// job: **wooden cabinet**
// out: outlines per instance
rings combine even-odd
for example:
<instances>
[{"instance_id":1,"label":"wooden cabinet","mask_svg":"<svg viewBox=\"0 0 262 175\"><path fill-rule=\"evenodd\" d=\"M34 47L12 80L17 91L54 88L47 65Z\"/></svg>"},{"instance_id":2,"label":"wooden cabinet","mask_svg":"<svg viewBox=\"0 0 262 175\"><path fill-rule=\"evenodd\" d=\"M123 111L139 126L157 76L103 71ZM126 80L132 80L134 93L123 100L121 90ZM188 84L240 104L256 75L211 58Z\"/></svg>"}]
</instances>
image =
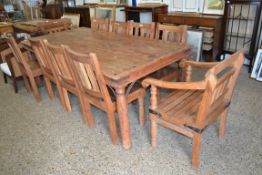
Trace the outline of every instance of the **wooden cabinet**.
<instances>
[{"instance_id":1,"label":"wooden cabinet","mask_svg":"<svg viewBox=\"0 0 262 175\"><path fill-rule=\"evenodd\" d=\"M152 21L154 22L158 22L158 16L161 14L167 14L168 10L168 5L158 5L156 6L125 6L125 9L126 21L129 20L134 20L136 22L140 22L139 13L148 12L152 12Z\"/></svg>"},{"instance_id":2,"label":"wooden cabinet","mask_svg":"<svg viewBox=\"0 0 262 175\"><path fill-rule=\"evenodd\" d=\"M80 27L91 27L90 13L89 8L88 6L78 6L74 7L65 7L65 13L76 13L80 14Z\"/></svg>"},{"instance_id":3,"label":"wooden cabinet","mask_svg":"<svg viewBox=\"0 0 262 175\"><path fill-rule=\"evenodd\" d=\"M191 14L177 13L169 13L167 14L160 14L158 17L158 21L161 23L169 23L179 25L189 25L194 27L195 28L202 27L206 27L213 28L214 32L214 37L213 46L211 51L206 53L207 60L210 61L214 61L214 59L218 58L222 53L222 31L221 33L222 25L222 20L223 20L222 16L214 15Z\"/></svg>"},{"instance_id":4,"label":"wooden cabinet","mask_svg":"<svg viewBox=\"0 0 262 175\"><path fill-rule=\"evenodd\" d=\"M250 59L250 64L249 71L251 71L253 59L257 50L258 46L258 42L257 38L259 38L259 27L262 21L261 16L261 0L247 0L243 1L235 0L227 0L225 5L224 22L223 34L224 43L223 41L224 46L223 49L224 53L228 53L230 54L239 50L244 49L246 58Z\"/></svg>"}]
</instances>

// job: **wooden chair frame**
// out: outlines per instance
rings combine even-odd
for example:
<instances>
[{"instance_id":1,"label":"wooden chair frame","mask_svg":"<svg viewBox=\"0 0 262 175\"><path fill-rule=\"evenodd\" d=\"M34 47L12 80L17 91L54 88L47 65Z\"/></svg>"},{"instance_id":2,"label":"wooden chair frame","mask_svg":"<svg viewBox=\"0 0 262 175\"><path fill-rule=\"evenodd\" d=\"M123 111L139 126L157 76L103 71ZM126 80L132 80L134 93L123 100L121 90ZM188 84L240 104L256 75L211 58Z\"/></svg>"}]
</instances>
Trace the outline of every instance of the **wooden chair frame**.
<instances>
[{"instance_id":1,"label":"wooden chair frame","mask_svg":"<svg viewBox=\"0 0 262 175\"><path fill-rule=\"evenodd\" d=\"M150 24L146 24L134 22L132 19L130 22L129 20L130 25L128 34L132 36L148 38L149 39L154 39L155 35L155 23L153 22Z\"/></svg>"},{"instance_id":2,"label":"wooden chair frame","mask_svg":"<svg viewBox=\"0 0 262 175\"><path fill-rule=\"evenodd\" d=\"M52 63L48 54L48 52L43 40L34 40L30 39L30 44L32 48L33 49L40 66L43 72L45 84L46 84L47 90L50 98L53 100L55 96L53 91L52 88L51 82L55 83L57 87L58 92L60 97L61 103L66 110L67 110L66 106L64 102L65 102L63 93L62 88L54 69L54 66L52 66Z\"/></svg>"},{"instance_id":3,"label":"wooden chair frame","mask_svg":"<svg viewBox=\"0 0 262 175\"><path fill-rule=\"evenodd\" d=\"M73 76L70 71L67 63L66 58L63 53L63 50L61 46L54 45L50 44L47 40L42 41L47 49L47 53L51 61L50 61L53 72L54 70L54 75L56 79L60 93L61 100L64 107L66 111L71 111L70 99L69 98L68 92L70 92L78 97L80 104L80 105L82 112L82 117L85 124L89 123L88 122L88 117L84 111L84 108L82 99L78 92L76 85L76 83L73 78ZM89 126L93 127L92 125Z\"/></svg>"},{"instance_id":4,"label":"wooden chair frame","mask_svg":"<svg viewBox=\"0 0 262 175\"><path fill-rule=\"evenodd\" d=\"M130 22L128 21L129 22L124 22L114 21L110 20L110 24L109 31L112 32L120 34L124 34L128 35L128 33L130 29Z\"/></svg>"},{"instance_id":5,"label":"wooden chair frame","mask_svg":"<svg viewBox=\"0 0 262 175\"><path fill-rule=\"evenodd\" d=\"M147 87L151 84L151 101L149 117L151 121L151 129L152 145L155 146L156 142L157 124L159 124L176 131L181 134L193 139L192 150L192 163L193 167L199 167L200 147L203 131L220 117L219 135L221 139L224 136L227 114L234 88L242 66L243 65L244 57L242 53L236 53L223 62L215 63L204 63L188 61L184 61L180 64L185 68L185 72L187 76L186 80L190 80L191 71L192 67L205 68L210 68L206 74L204 80L197 82L169 82L153 79L147 79L143 81L143 86ZM157 88L172 89L176 89L177 91L175 95L164 98L158 102L157 97ZM175 109L170 108L171 114L162 107L169 99L171 107L173 102ZM186 97L185 96L189 92L193 95ZM181 95L177 95L179 91ZM190 100L187 103L186 100Z\"/></svg>"},{"instance_id":6,"label":"wooden chair frame","mask_svg":"<svg viewBox=\"0 0 262 175\"><path fill-rule=\"evenodd\" d=\"M24 55L21 51L21 46L18 45L12 36L6 38L7 40L7 42L15 57L19 65L27 90L29 91L31 90L30 85L31 83L32 90L33 88L33 93L37 102L41 101L40 100L40 96L38 90L38 86L40 85L41 81L39 78L43 73L38 63L30 58L29 56L30 56L28 52L27 51ZM29 84L27 77L28 77L30 82Z\"/></svg>"},{"instance_id":7,"label":"wooden chair frame","mask_svg":"<svg viewBox=\"0 0 262 175\"><path fill-rule=\"evenodd\" d=\"M80 97L84 103L83 107L85 112L87 113L88 121L91 126L94 126L94 121L92 113L90 108L90 104L91 104L106 112L108 116L108 124L111 138L113 143L116 144L117 142L117 132L114 113L116 110L116 103L112 101L100 66L97 58L95 54L91 53L87 55L85 54L80 54L73 51L67 46L63 46L64 50L65 57L67 57L67 62L73 75L74 80L76 83L78 91ZM137 99L138 99L139 103L139 117L140 125L144 126L145 121L144 120L144 100L145 92L143 88L140 88L128 94L127 101L129 103Z\"/></svg>"},{"instance_id":8,"label":"wooden chair frame","mask_svg":"<svg viewBox=\"0 0 262 175\"><path fill-rule=\"evenodd\" d=\"M99 31L108 32L109 30L109 20L107 19L98 19L92 18L91 21L91 29L94 31Z\"/></svg>"}]
</instances>

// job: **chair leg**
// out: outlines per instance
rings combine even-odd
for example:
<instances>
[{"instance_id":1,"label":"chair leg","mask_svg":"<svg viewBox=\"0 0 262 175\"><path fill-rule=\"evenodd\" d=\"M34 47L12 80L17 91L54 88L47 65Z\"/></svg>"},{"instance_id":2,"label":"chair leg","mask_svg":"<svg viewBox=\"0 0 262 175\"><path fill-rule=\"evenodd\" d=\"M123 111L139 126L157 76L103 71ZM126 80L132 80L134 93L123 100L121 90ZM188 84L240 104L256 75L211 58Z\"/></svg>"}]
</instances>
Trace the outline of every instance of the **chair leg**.
<instances>
[{"instance_id":1,"label":"chair leg","mask_svg":"<svg viewBox=\"0 0 262 175\"><path fill-rule=\"evenodd\" d=\"M63 88L62 89L62 94L64 101L64 107L67 112L71 112L72 110L70 103L70 101L67 90Z\"/></svg>"},{"instance_id":2,"label":"chair leg","mask_svg":"<svg viewBox=\"0 0 262 175\"><path fill-rule=\"evenodd\" d=\"M114 112L113 110L109 110L108 112L107 110L108 118L108 123L110 134L113 144L117 144L118 143L118 139L116 125L115 117Z\"/></svg>"},{"instance_id":3,"label":"chair leg","mask_svg":"<svg viewBox=\"0 0 262 175\"><path fill-rule=\"evenodd\" d=\"M29 78L33 91L33 93L37 102L41 101L40 100L40 95L39 94L37 85L35 81L34 77L30 76Z\"/></svg>"},{"instance_id":4,"label":"chair leg","mask_svg":"<svg viewBox=\"0 0 262 175\"><path fill-rule=\"evenodd\" d=\"M195 134L194 134L192 146L192 165L194 168L198 168L199 164L200 156L201 143L202 135L197 133Z\"/></svg>"},{"instance_id":5,"label":"chair leg","mask_svg":"<svg viewBox=\"0 0 262 175\"><path fill-rule=\"evenodd\" d=\"M25 85L25 86L28 92L32 91L31 90L30 84L26 75L24 74L22 75Z\"/></svg>"},{"instance_id":6,"label":"chair leg","mask_svg":"<svg viewBox=\"0 0 262 175\"><path fill-rule=\"evenodd\" d=\"M226 123L227 119L228 109L229 108L225 109L226 110L222 113L220 121L219 133L219 137L220 139L224 138L225 130Z\"/></svg>"},{"instance_id":7,"label":"chair leg","mask_svg":"<svg viewBox=\"0 0 262 175\"><path fill-rule=\"evenodd\" d=\"M139 106L139 118L140 126L143 127L145 126L144 111L144 96L142 96L138 98Z\"/></svg>"},{"instance_id":8,"label":"chair leg","mask_svg":"<svg viewBox=\"0 0 262 175\"><path fill-rule=\"evenodd\" d=\"M7 79L7 75L4 73L3 72L4 82L7 83L8 83Z\"/></svg>"},{"instance_id":9,"label":"chair leg","mask_svg":"<svg viewBox=\"0 0 262 175\"><path fill-rule=\"evenodd\" d=\"M82 117L85 124L90 124L88 125L92 128L94 128L94 121L92 113L89 102L87 101L86 103L83 97L82 98L81 94L78 95L79 99L82 112Z\"/></svg>"},{"instance_id":10,"label":"chair leg","mask_svg":"<svg viewBox=\"0 0 262 175\"><path fill-rule=\"evenodd\" d=\"M13 80L13 85L15 93L18 93L18 89L17 82L16 78L12 78Z\"/></svg>"},{"instance_id":11,"label":"chair leg","mask_svg":"<svg viewBox=\"0 0 262 175\"><path fill-rule=\"evenodd\" d=\"M154 148L156 146L157 132L157 123L153 120L151 120L151 143Z\"/></svg>"},{"instance_id":12,"label":"chair leg","mask_svg":"<svg viewBox=\"0 0 262 175\"><path fill-rule=\"evenodd\" d=\"M49 96L51 100L54 100L55 95L54 94L53 89L52 91L52 86L50 80L48 78L44 77L45 82Z\"/></svg>"}]
</instances>

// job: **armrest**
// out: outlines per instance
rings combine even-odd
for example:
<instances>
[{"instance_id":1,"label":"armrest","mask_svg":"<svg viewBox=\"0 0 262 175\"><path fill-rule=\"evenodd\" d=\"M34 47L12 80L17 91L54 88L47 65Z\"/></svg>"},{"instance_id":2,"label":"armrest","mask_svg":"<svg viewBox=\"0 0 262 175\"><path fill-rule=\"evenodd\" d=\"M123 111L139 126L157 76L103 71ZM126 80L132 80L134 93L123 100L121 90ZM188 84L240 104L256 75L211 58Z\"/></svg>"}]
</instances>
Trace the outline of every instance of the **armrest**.
<instances>
[{"instance_id":1,"label":"armrest","mask_svg":"<svg viewBox=\"0 0 262 175\"><path fill-rule=\"evenodd\" d=\"M142 86L145 88L149 86L149 85L153 85L160 88L171 89L177 89L194 90L204 90L206 87L206 83L205 81L191 82L171 82L160 80L155 79L151 78L148 78L142 81Z\"/></svg>"},{"instance_id":2,"label":"armrest","mask_svg":"<svg viewBox=\"0 0 262 175\"><path fill-rule=\"evenodd\" d=\"M191 61L185 60L180 62L180 67L184 67L190 65L188 66L199 68L211 68L219 63L220 62L203 62Z\"/></svg>"}]
</instances>

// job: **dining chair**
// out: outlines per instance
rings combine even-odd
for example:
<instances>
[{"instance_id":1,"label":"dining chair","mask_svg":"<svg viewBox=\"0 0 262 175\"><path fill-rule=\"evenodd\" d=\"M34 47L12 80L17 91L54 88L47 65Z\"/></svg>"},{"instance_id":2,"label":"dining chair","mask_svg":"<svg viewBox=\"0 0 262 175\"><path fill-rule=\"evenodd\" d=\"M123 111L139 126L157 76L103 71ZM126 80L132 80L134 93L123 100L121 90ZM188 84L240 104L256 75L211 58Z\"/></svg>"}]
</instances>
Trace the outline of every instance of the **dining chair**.
<instances>
[{"instance_id":1,"label":"dining chair","mask_svg":"<svg viewBox=\"0 0 262 175\"><path fill-rule=\"evenodd\" d=\"M193 82L171 82L154 79L145 79L142 83L144 87L151 86L151 96L149 112L150 112L149 117L151 121L151 141L153 146L156 146L157 124L164 126L190 138L193 140L192 147L192 167L198 167L199 165L201 141L203 132L219 118L220 118L219 134L220 138L224 138L225 126L229 107L234 88L236 84L244 59L243 53L237 52L224 61L216 63L203 63L191 61L183 61L181 64L187 74L186 80L190 80L191 71L192 67L199 68L209 68L205 75L204 80ZM173 92L159 100L157 100L157 88L161 88L173 90Z\"/></svg>"},{"instance_id":2,"label":"dining chair","mask_svg":"<svg viewBox=\"0 0 262 175\"><path fill-rule=\"evenodd\" d=\"M131 29L129 29L130 25L130 21L125 22L115 21L110 20L110 22L109 31L115 33L121 34L125 34L127 35L129 30Z\"/></svg>"},{"instance_id":3,"label":"dining chair","mask_svg":"<svg viewBox=\"0 0 262 175\"><path fill-rule=\"evenodd\" d=\"M186 25L182 25L178 26L162 24L158 23L156 29L156 35L155 39L160 40L166 41L169 42L175 42L177 44L186 44L187 34L187 27Z\"/></svg>"},{"instance_id":4,"label":"dining chair","mask_svg":"<svg viewBox=\"0 0 262 175\"><path fill-rule=\"evenodd\" d=\"M155 39L157 40L161 40L165 42L170 42L176 44L186 45L187 30L187 26L183 25L177 26L171 25L167 25L158 23L156 29ZM178 63L174 63L159 70L149 75L148 77L169 81L174 81L172 80L180 81L181 75L181 71L179 68ZM158 98L160 98L160 92L158 92Z\"/></svg>"},{"instance_id":5,"label":"dining chair","mask_svg":"<svg viewBox=\"0 0 262 175\"><path fill-rule=\"evenodd\" d=\"M89 123L88 122L86 114L84 113L84 109L82 99L77 90L76 86L76 82L75 82L67 64L65 56L64 56L62 47L60 46L50 44L47 40L43 40L44 45L47 49L47 53L51 61L50 61L52 69L53 70L54 70L55 77L57 77L58 83L56 84L61 84L58 86L59 90L61 85L60 96L65 109L69 112L72 111L70 103L70 100L68 92L69 92L77 96L79 100L82 113L82 117L85 124ZM93 127L92 125L89 126Z\"/></svg>"},{"instance_id":6,"label":"dining chair","mask_svg":"<svg viewBox=\"0 0 262 175\"><path fill-rule=\"evenodd\" d=\"M115 118L114 113L116 110L116 102L111 99L113 99L110 95L109 86L106 85L106 82L99 63L96 54L92 53L86 54L81 54L76 52L72 50L67 46L63 46L64 50L64 53L67 58L68 67L69 67L73 75L73 79L75 80L80 97L83 98L83 104L84 110L87 114L90 125L94 126L94 121L92 113L90 108L90 104L91 104L104 111L107 113L108 121L108 125L112 141L115 145L117 142L117 132ZM144 99L145 93L144 89L140 87L140 88L135 89L127 95L127 102L129 103L134 101L138 99L139 105L139 117L140 125L144 126L145 122L144 121Z\"/></svg>"},{"instance_id":7,"label":"dining chair","mask_svg":"<svg viewBox=\"0 0 262 175\"><path fill-rule=\"evenodd\" d=\"M54 66L52 66L52 63L48 54L48 52L43 40L36 40L30 39L30 44L35 54L39 64L43 72L45 84L46 84L47 90L50 98L53 100L55 96L53 91L51 82L52 82L56 85L60 98L62 104L65 109L67 109L65 105L65 102L63 92L59 81L58 78L55 73Z\"/></svg>"},{"instance_id":8,"label":"dining chair","mask_svg":"<svg viewBox=\"0 0 262 175\"><path fill-rule=\"evenodd\" d=\"M155 24L154 22L147 24L135 22L132 20L128 23L130 23L129 31L128 34L132 36L148 38L149 39L154 39L155 33Z\"/></svg>"},{"instance_id":9,"label":"dining chair","mask_svg":"<svg viewBox=\"0 0 262 175\"><path fill-rule=\"evenodd\" d=\"M15 93L19 92L18 91L17 80L21 78L22 76L22 74L19 67L17 62L14 57L10 48L8 48L6 49L1 51L1 57L3 61L4 62L0 63L0 69L3 73L4 81L6 83L8 83L8 78L9 76L12 80L12 84L14 88Z\"/></svg>"},{"instance_id":10,"label":"dining chair","mask_svg":"<svg viewBox=\"0 0 262 175\"><path fill-rule=\"evenodd\" d=\"M99 31L108 32L109 30L109 20L107 19L98 19L92 18L91 21L91 27L92 31Z\"/></svg>"},{"instance_id":11,"label":"dining chair","mask_svg":"<svg viewBox=\"0 0 262 175\"><path fill-rule=\"evenodd\" d=\"M39 77L44 74L43 73L37 61L31 58L30 57L29 53L27 52L22 53L21 48L23 47L20 45L18 45L12 36L10 36L6 38L8 44L11 50L17 61L24 80L25 84L27 90L30 91L32 86L33 93L37 102L41 101L40 100L40 96L38 90L38 86L40 86L41 82L40 78ZM27 76L29 79L29 81L28 82ZM31 84L31 88L30 86Z\"/></svg>"}]
</instances>

